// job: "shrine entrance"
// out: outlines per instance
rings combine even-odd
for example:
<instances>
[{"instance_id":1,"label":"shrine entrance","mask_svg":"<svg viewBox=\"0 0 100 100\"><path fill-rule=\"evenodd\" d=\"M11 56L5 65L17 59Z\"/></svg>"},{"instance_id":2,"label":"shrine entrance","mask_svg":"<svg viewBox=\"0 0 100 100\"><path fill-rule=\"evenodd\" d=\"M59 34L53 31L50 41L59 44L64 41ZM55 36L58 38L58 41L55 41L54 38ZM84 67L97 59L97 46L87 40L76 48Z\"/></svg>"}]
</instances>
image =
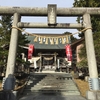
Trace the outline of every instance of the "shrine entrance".
<instances>
[{"instance_id":1,"label":"shrine entrance","mask_svg":"<svg viewBox=\"0 0 100 100\"><path fill-rule=\"evenodd\" d=\"M13 22L12 27L11 38L9 50L8 62L7 63L6 78L5 89L8 90L13 90L14 84L14 72L16 59L17 45L19 30L21 31L21 28L46 28L57 29L55 28L62 29L74 29L83 28L82 32L83 31L85 31L85 38L87 54L88 64L89 70L89 74L92 88L91 89L96 91L100 89L99 84L99 82L97 68L95 56L93 40L92 32L91 21L90 15L100 15L100 8L66 8L57 8L57 6L55 5L48 5L48 8L35 8L17 7L0 7L0 15L13 15ZM75 16L82 16L83 18L83 22L82 24L68 23L57 23L56 17L58 16L60 17ZM48 22L46 23L37 23L25 22L21 22L21 17L23 16L48 16ZM10 86L9 88L7 84L10 84ZM90 91L89 93L91 93ZM94 93L93 91L92 93Z\"/></svg>"}]
</instances>

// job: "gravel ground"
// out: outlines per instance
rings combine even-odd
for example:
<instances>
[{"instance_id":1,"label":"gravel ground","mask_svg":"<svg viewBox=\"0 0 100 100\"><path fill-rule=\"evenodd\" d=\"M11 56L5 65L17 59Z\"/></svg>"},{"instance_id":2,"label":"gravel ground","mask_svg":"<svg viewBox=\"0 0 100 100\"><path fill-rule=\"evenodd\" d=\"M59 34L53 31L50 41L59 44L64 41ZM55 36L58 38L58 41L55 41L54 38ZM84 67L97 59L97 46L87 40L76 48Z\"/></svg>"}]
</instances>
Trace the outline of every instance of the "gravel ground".
<instances>
[{"instance_id":1,"label":"gravel ground","mask_svg":"<svg viewBox=\"0 0 100 100\"><path fill-rule=\"evenodd\" d=\"M2 90L2 83L0 81L0 90Z\"/></svg>"},{"instance_id":2,"label":"gravel ground","mask_svg":"<svg viewBox=\"0 0 100 100\"><path fill-rule=\"evenodd\" d=\"M85 80L75 79L75 81L80 91L82 96L85 97L86 97L86 91L90 90L89 89L89 87L88 82L84 81Z\"/></svg>"}]
</instances>

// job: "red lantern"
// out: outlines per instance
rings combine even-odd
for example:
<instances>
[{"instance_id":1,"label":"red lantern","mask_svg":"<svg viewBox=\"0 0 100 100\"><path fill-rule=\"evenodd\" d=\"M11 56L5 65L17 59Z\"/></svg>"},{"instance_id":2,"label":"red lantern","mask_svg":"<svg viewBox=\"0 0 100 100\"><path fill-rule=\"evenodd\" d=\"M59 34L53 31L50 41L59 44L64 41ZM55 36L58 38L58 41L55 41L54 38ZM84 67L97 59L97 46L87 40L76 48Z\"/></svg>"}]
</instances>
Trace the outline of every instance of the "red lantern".
<instances>
[{"instance_id":1,"label":"red lantern","mask_svg":"<svg viewBox=\"0 0 100 100\"><path fill-rule=\"evenodd\" d=\"M65 46L66 51L66 55L68 59L68 61L72 61L72 52L70 44L69 44Z\"/></svg>"},{"instance_id":2,"label":"red lantern","mask_svg":"<svg viewBox=\"0 0 100 100\"><path fill-rule=\"evenodd\" d=\"M28 59L31 59L32 57L32 56L34 49L34 45L30 44L29 46L28 53Z\"/></svg>"}]
</instances>

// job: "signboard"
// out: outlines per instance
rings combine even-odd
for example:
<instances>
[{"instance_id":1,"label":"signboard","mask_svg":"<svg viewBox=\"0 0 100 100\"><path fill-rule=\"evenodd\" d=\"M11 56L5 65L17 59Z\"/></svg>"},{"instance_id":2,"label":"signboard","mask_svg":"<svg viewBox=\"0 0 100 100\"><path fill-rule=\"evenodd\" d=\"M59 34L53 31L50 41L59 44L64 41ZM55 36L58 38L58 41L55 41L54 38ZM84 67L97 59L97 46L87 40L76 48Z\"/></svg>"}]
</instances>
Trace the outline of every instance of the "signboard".
<instances>
[{"instance_id":1,"label":"signboard","mask_svg":"<svg viewBox=\"0 0 100 100\"><path fill-rule=\"evenodd\" d=\"M48 5L48 24L51 25L55 25L56 23L56 5Z\"/></svg>"}]
</instances>

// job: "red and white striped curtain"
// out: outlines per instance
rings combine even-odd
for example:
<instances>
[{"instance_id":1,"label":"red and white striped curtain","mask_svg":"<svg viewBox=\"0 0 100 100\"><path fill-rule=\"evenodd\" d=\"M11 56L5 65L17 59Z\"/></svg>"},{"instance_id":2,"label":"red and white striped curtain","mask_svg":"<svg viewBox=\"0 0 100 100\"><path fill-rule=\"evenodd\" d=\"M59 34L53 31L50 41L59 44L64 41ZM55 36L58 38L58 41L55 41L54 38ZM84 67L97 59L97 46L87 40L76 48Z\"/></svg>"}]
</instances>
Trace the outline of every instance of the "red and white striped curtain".
<instances>
[{"instance_id":1,"label":"red and white striped curtain","mask_svg":"<svg viewBox=\"0 0 100 100\"><path fill-rule=\"evenodd\" d=\"M29 46L28 53L28 59L31 59L32 57L32 56L34 49L34 45L30 44Z\"/></svg>"},{"instance_id":2,"label":"red and white striped curtain","mask_svg":"<svg viewBox=\"0 0 100 100\"><path fill-rule=\"evenodd\" d=\"M66 54L68 61L72 61L72 52L70 44L68 44L65 46Z\"/></svg>"}]
</instances>

